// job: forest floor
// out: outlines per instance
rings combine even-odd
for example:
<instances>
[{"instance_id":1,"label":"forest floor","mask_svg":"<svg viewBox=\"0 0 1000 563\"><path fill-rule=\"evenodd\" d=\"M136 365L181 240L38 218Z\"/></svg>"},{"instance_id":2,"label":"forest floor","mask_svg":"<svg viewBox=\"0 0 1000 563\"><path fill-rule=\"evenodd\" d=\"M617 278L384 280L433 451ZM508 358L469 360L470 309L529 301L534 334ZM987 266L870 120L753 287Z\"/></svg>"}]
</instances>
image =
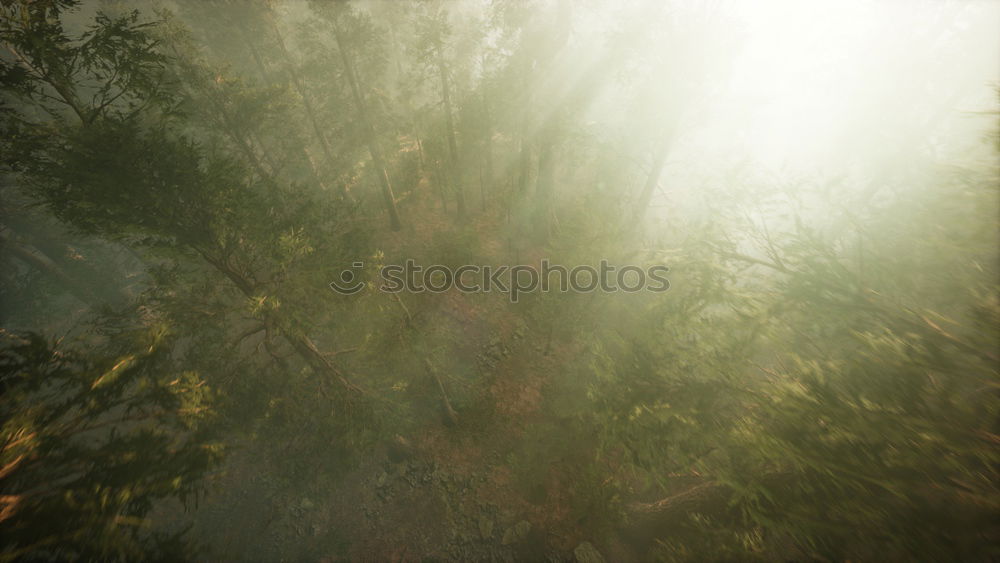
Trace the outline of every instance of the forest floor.
<instances>
[{"instance_id":1,"label":"forest floor","mask_svg":"<svg viewBox=\"0 0 1000 563\"><path fill-rule=\"evenodd\" d=\"M412 456L393 463L386 444L373 450L346 473L297 480L287 478L288 466L309 461L286 458L278 448L261 443L248 435L233 436L230 455L210 479L210 492L197 509L183 513L178 506L159 510L159 519L192 524L191 538L203 545L206 560L272 561L338 561L509 560L600 561L598 551L610 560L635 560L637 555L614 537L588 538L588 526L574 509L570 486L578 476L573 459L560 457L558 446L542 456L531 479L516 474L511 461L538 449L537 441L556 444L569 438L558 434L559 420L543 403L550 377L579 352L573 342L524 337L524 324L508 306L506 294L487 299L453 290L433 297L435 306L419 313L453 344L443 355L481 360L478 382L444 379L446 387L476 387L474 404L460 410L460 424L450 428L440 416L429 416L407 440L412 446ZM426 248L451 219L423 181L404 208L411 225L402 233L387 233L378 243L388 256L407 256L410 249ZM502 233L503 216L481 212L470 227L481 233ZM506 262L504 241L496 238L480 241L481 251L489 261ZM521 264L537 253L529 249L521 252Z\"/></svg>"}]
</instances>

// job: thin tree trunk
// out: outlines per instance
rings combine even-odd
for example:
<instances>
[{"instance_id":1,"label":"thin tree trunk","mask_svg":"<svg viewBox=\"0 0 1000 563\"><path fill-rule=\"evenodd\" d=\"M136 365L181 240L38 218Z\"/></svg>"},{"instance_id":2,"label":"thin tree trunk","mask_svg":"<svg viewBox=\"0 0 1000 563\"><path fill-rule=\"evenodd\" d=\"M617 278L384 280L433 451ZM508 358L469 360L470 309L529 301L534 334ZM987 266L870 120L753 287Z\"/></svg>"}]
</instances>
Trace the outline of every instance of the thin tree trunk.
<instances>
[{"instance_id":1,"label":"thin tree trunk","mask_svg":"<svg viewBox=\"0 0 1000 563\"><path fill-rule=\"evenodd\" d=\"M456 193L457 213L459 220L464 219L466 214L465 200L459 161L458 150L452 113L449 84L447 78L447 72L440 46L437 51L437 61L441 84L445 113L451 172L449 178Z\"/></svg>"},{"instance_id":2,"label":"thin tree trunk","mask_svg":"<svg viewBox=\"0 0 1000 563\"><path fill-rule=\"evenodd\" d=\"M551 198L555 179L554 171L555 165L555 148L554 133L550 131L543 137L538 153L538 172L536 184L535 205L536 218L535 225L537 230L535 234L538 239L543 242L548 240L550 228Z\"/></svg>"},{"instance_id":3,"label":"thin tree trunk","mask_svg":"<svg viewBox=\"0 0 1000 563\"><path fill-rule=\"evenodd\" d=\"M274 172L273 168L269 171L264 166L253 147L250 141L240 133L232 117L226 109L225 100L221 99L222 94L220 90L218 100L212 94L208 98L215 101L216 110L221 117L228 135L238 146L251 165L261 178L270 184L274 185Z\"/></svg>"},{"instance_id":4,"label":"thin tree trunk","mask_svg":"<svg viewBox=\"0 0 1000 563\"><path fill-rule=\"evenodd\" d=\"M486 203L485 186L483 166L480 161L478 171L480 191L481 203L481 211L485 212L486 208Z\"/></svg>"},{"instance_id":5,"label":"thin tree trunk","mask_svg":"<svg viewBox=\"0 0 1000 563\"><path fill-rule=\"evenodd\" d=\"M334 379L342 385L345 390L353 394L364 394L364 391L349 381L341 371L333 365L331 361L319 351L315 344L298 326L295 321L275 311L265 313L264 322L274 326L302 359L315 371ZM248 279L225 261L214 257L207 252L200 249L195 250L212 266L227 278L249 299L257 299L255 284Z\"/></svg>"},{"instance_id":6,"label":"thin tree trunk","mask_svg":"<svg viewBox=\"0 0 1000 563\"><path fill-rule=\"evenodd\" d=\"M458 423L458 415L452 406L436 369L428 358L425 358L424 361L426 369L436 383L442 400L442 408L445 424L450 427L455 427Z\"/></svg>"},{"instance_id":7,"label":"thin tree trunk","mask_svg":"<svg viewBox=\"0 0 1000 563\"><path fill-rule=\"evenodd\" d=\"M402 229L391 185L382 154L378 146L373 124L368 114L366 105L360 90L352 62L342 38L342 34L338 23L334 20L333 25L335 39L343 62L345 74L361 119L363 123L369 150L382 193L385 206L389 216L390 227L394 232Z\"/></svg>"},{"instance_id":8,"label":"thin tree trunk","mask_svg":"<svg viewBox=\"0 0 1000 563\"><path fill-rule=\"evenodd\" d=\"M485 190L491 194L494 192L494 175L493 146L492 142L493 136L493 131L489 106L489 101L484 88L482 96L483 118L484 124L483 128L484 132L485 170ZM485 210L486 202L486 197L484 193L483 200L483 207Z\"/></svg>"},{"instance_id":9,"label":"thin tree trunk","mask_svg":"<svg viewBox=\"0 0 1000 563\"><path fill-rule=\"evenodd\" d=\"M250 38L249 33L243 25L239 24L240 30L240 34L251 53L262 79L266 84L268 75L268 69L255 44ZM315 162L313 158L309 153L305 146L301 146L301 151L313 180L325 191L329 189L327 184L322 180ZM264 156L272 170L276 170L275 164L266 151L263 151L263 144L258 139L257 143L261 146ZM342 193L347 193L346 188L341 186Z\"/></svg>"},{"instance_id":10,"label":"thin tree trunk","mask_svg":"<svg viewBox=\"0 0 1000 563\"><path fill-rule=\"evenodd\" d=\"M311 125L315 136L320 145L327 163L332 163L334 160L331 149L320 125L310 98L299 77L276 22L273 13L269 10L267 18L270 24L287 67L293 85L303 101L303 105L306 111L307 118ZM348 199L352 199L345 185L341 185L342 195Z\"/></svg>"},{"instance_id":11,"label":"thin tree trunk","mask_svg":"<svg viewBox=\"0 0 1000 563\"><path fill-rule=\"evenodd\" d=\"M653 159L652 166L645 182L634 212L634 219L637 224L644 216L650 204L672 146L673 139L678 117L673 115L669 120Z\"/></svg>"},{"instance_id":12,"label":"thin tree trunk","mask_svg":"<svg viewBox=\"0 0 1000 563\"><path fill-rule=\"evenodd\" d=\"M528 192L530 165L530 144L529 109L532 99L531 92L532 80L530 75L531 67L530 62L526 55L521 56L526 58L522 64L522 89L524 98L521 105L521 111L519 127L518 163L517 186L517 195L524 198Z\"/></svg>"}]
</instances>

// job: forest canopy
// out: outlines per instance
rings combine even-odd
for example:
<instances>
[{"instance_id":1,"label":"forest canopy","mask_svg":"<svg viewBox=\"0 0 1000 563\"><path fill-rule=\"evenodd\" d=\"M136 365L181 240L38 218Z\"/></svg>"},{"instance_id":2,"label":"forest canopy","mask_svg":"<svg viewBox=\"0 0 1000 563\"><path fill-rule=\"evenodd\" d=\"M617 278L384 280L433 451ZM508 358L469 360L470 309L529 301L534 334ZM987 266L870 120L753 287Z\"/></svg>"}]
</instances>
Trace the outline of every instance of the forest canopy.
<instances>
[{"instance_id":1,"label":"forest canopy","mask_svg":"<svg viewBox=\"0 0 1000 563\"><path fill-rule=\"evenodd\" d=\"M358 0L0 0L0 560L774 561L995 560L1000 554L998 464L1000 460L1000 4L988 1Z\"/></svg>"}]
</instances>

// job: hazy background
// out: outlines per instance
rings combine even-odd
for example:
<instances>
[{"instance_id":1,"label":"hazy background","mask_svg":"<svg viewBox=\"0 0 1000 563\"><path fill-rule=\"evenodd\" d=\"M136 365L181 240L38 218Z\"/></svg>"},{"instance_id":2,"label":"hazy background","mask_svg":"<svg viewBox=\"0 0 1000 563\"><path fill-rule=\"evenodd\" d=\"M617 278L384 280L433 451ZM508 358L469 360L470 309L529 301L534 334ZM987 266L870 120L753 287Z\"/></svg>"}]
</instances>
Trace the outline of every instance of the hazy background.
<instances>
[{"instance_id":1,"label":"hazy background","mask_svg":"<svg viewBox=\"0 0 1000 563\"><path fill-rule=\"evenodd\" d=\"M67 0L0 3L0 561L33 560L736 561L995 560L999 543L1000 293L1000 1L924 1L300 0ZM532 292L513 302L501 292L379 292L378 268L409 260L422 265L622 265L669 267L669 292ZM365 290L344 296L327 285L358 262Z\"/></svg>"}]
</instances>

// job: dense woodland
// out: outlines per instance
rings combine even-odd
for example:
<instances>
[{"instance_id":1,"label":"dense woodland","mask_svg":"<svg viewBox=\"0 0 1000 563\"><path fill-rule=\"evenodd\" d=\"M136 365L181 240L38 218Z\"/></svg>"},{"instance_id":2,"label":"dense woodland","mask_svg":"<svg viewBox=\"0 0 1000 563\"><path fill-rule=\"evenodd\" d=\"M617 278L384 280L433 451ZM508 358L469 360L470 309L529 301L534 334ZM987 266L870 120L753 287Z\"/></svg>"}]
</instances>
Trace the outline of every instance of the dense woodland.
<instances>
[{"instance_id":1,"label":"dense woodland","mask_svg":"<svg viewBox=\"0 0 1000 563\"><path fill-rule=\"evenodd\" d=\"M292 1L262 0L1 0L0 31L0 560L747 561L989 561L999 557L998 216L997 4L971 2L846 2L856 11L841 17L832 3L776 3L561 0ZM622 264L669 267L669 292L533 291L513 302L503 291L385 292L379 268L410 259L426 265ZM768 38L786 16L816 51ZM356 294L339 294L328 285L347 270L367 284ZM836 26L861 24L854 36Z\"/></svg>"}]
</instances>

